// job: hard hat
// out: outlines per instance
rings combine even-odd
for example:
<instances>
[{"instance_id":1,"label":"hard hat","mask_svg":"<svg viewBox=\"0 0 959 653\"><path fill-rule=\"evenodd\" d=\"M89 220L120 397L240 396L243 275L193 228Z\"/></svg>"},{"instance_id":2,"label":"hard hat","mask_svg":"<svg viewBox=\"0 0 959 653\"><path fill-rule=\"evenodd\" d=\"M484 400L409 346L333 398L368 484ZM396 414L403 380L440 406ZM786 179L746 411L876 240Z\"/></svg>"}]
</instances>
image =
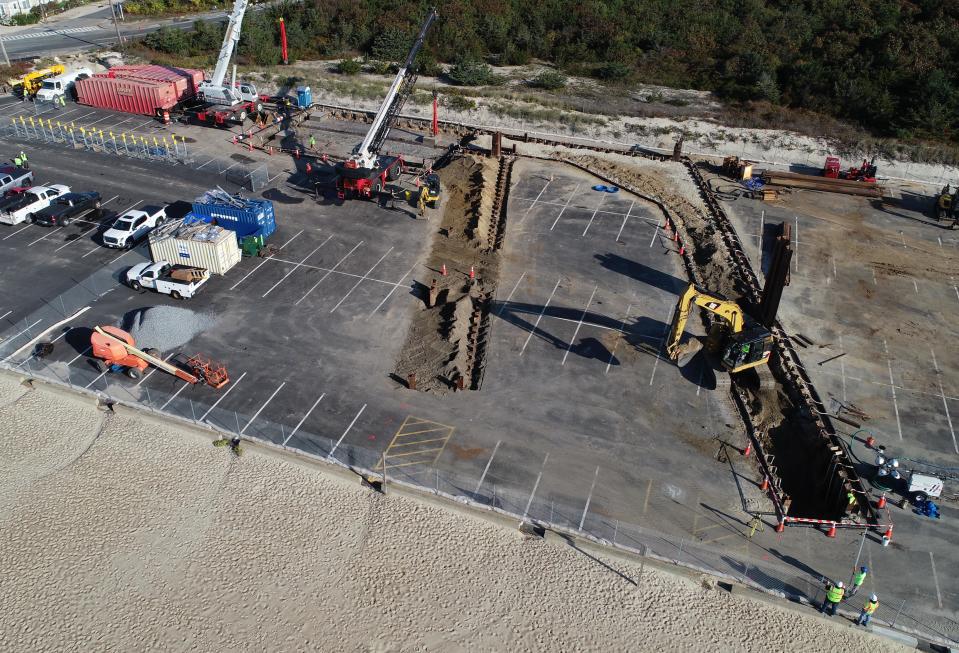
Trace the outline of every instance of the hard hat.
<instances>
[{"instance_id":1,"label":"hard hat","mask_svg":"<svg viewBox=\"0 0 959 653\"><path fill-rule=\"evenodd\" d=\"M842 588L844 587L844 583L842 581L838 581L836 585L838 588Z\"/></svg>"},{"instance_id":2,"label":"hard hat","mask_svg":"<svg viewBox=\"0 0 959 653\"><path fill-rule=\"evenodd\" d=\"M868 567L864 566L863 565L860 569L861 572L868 572Z\"/></svg>"},{"instance_id":3,"label":"hard hat","mask_svg":"<svg viewBox=\"0 0 959 653\"><path fill-rule=\"evenodd\" d=\"M878 598L876 594L871 594L870 599L870 600L874 602L878 601Z\"/></svg>"}]
</instances>

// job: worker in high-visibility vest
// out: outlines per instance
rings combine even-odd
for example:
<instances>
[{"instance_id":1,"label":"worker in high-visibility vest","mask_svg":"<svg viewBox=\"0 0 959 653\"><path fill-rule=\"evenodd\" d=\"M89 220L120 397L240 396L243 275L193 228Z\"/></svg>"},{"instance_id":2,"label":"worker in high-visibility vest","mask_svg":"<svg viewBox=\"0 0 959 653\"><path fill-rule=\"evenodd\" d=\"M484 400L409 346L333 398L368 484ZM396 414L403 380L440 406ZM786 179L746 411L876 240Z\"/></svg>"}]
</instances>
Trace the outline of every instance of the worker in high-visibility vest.
<instances>
[{"instance_id":1,"label":"worker in high-visibility vest","mask_svg":"<svg viewBox=\"0 0 959 653\"><path fill-rule=\"evenodd\" d=\"M855 495L852 491L847 491L847 504L846 511L850 514L855 513L858 507L858 502Z\"/></svg>"},{"instance_id":2,"label":"worker in high-visibility vest","mask_svg":"<svg viewBox=\"0 0 959 653\"><path fill-rule=\"evenodd\" d=\"M868 568L865 566L861 566L859 571L853 574L852 581L852 585L848 596L851 598L858 592L865 580L868 573Z\"/></svg>"},{"instance_id":3,"label":"worker in high-visibility vest","mask_svg":"<svg viewBox=\"0 0 959 653\"><path fill-rule=\"evenodd\" d=\"M860 614L856 620L856 625L868 626L871 617L878 607L879 603L877 596L873 593L862 609Z\"/></svg>"},{"instance_id":4,"label":"worker in high-visibility vest","mask_svg":"<svg viewBox=\"0 0 959 653\"><path fill-rule=\"evenodd\" d=\"M826 591L826 595L819 612L834 616L838 604L842 601L845 591L843 582L839 581L834 584L827 584Z\"/></svg>"}]
</instances>

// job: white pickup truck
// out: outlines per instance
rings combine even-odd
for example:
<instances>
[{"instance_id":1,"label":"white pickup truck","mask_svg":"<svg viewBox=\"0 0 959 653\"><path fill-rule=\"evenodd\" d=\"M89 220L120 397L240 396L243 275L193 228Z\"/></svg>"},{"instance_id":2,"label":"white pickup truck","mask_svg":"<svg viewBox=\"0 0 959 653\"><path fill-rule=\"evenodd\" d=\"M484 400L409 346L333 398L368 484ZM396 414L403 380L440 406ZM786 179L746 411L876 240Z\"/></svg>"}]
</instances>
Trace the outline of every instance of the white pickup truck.
<instances>
[{"instance_id":1,"label":"white pickup truck","mask_svg":"<svg viewBox=\"0 0 959 653\"><path fill-rule=\"evenodd\" d=\"M148 288L157 292L170 295L173 299L191 298L210 278L209 271L202 268L172 264L166 261L159 261L155 263L146 262L135 265L127 271L125 277L127 285L135 291Z\"/></svg>"},{"instance_id":2,"label":"white pickup truck","mask_svg":"<svg viewBox=\"0 0 959 653\"><path fill-rule=\"evenodd\" d=\"M33 214L47 208L58 197L72 191L67 185L54 184L49 186L35 186L13 197L10 202L4 201L0 211L0 223L13 225L19 224L28 220L32 220Z\"/></svg>"},{"instance_id":3,"label":"white pickup truck","mask_svg":"<svg viewBox=\"0 0 959 653\"><path fill-rule=\"evenodd\" d=\"M10 166L0 167L0 195L1 195L14 188L31 186L34 179L34 174L32 171L22 168Z\"/></svg>"},{"instance_id":4,"label":"white pickup truck","mask_svg":"<svg viewBox=\"0 0 959 653\"><path fill-rule=\"evenodd\" d=\"M102 234L102 241L105 246L113 248L132 248L154 228L164 222L166 218L166 207L147 206L142 209L132 209L117 217L109 229Z\"/></svg>"}]
</instances>

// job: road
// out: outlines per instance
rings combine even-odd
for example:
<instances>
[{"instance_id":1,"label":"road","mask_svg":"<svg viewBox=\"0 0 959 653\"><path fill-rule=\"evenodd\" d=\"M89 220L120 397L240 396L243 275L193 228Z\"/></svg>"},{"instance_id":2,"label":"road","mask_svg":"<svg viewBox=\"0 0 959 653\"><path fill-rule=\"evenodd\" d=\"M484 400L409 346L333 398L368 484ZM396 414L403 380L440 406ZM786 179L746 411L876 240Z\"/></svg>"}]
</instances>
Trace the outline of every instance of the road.
<instances>
[{"instance_id":1,"label":"road","mask_svg":"<svg viewBox=\"0 0 959 653\"><path fill-rule=\"evenodd\" d=\"M35 25L17 32L0 36L11 60L17 60L56 54L65 54L89 49L109 47L117 43L116 29L113 25L110 8L106 6L85 16L45 25ZM124 38L137 38L158 30L162 27L174 27L180 29L191 29L196 20L223 20L226 16L225 12L219 11L185 17L162 19L129 20L120 23L120 30Z\"/></svg>"}]
</instances>

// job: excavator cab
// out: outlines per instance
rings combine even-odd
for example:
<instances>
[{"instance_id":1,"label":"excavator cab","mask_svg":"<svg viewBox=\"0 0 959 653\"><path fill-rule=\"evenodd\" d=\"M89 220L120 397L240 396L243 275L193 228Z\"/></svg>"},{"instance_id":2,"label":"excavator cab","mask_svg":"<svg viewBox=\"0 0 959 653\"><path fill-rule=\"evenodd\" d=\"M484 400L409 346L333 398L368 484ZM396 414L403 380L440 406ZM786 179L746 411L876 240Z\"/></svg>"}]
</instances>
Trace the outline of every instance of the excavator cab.
<instances>
[{"instance_id":1,"label":"excavator cab","mask_svg":"<svg viewBox=\"0 0 959 653\"><path fill-rule=\"evenodd\" d=\"M434 209L440 196L440 183L438 175L433 172L425 176L424 184L420 188L420 204L427 206Z\"/></svg>"},{"instance_id":2,"label":"excavator cab","mask_svg":"<svg viewBox=\"0 0 959 653\"><path fill-rule=\"evenodd\" d=\"M767 363L774 347L774 341L770 332L763 327L759 326L736 334L730 335L722 351L721 362L725 368L734 373L762 365Z\"/></svg>"}]
</instances>

